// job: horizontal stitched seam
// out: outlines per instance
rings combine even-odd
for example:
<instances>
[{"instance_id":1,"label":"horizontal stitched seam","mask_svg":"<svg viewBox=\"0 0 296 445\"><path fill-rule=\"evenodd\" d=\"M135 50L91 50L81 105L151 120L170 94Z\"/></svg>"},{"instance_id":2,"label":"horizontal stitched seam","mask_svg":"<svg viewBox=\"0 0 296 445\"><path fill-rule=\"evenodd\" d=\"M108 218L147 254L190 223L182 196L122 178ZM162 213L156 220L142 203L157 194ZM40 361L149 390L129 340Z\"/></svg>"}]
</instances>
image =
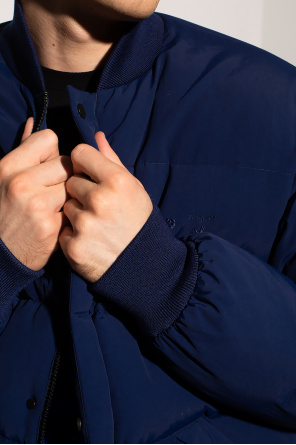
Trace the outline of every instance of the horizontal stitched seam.
<instances>
[{"instance_id":1,"label":"horizontal stitched seam","mask_svg":"<svg viewBox=\"0 0 296 445\"><path fill-rule=\"evenodd\" d=\"M190 167L195 166L208 166L228 168L235 168L246 169L256 171L261 171L269 173L274 173L289 176L294 176L295 174L296 173L292 172L291 173L273 170L268 169L251 167L245 166L236 165L232 166L232 165L211 164L205 164L199 163L195 164L191 163L190 164L184 163L153 163L145 162L144 165L165 165L186 166Z\"/></svg>"}]
</instances>

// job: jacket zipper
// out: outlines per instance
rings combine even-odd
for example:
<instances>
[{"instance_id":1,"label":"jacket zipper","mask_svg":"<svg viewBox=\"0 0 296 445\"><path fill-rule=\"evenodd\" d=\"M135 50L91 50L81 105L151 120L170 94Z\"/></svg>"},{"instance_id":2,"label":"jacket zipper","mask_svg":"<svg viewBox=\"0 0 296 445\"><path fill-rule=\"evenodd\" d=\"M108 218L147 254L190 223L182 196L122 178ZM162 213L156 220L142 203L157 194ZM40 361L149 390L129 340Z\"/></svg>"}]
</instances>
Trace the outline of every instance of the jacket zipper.
<instances>
[{"instance_id":1,"label":"jacket zipper","mask_svg":"<svg viewBox=\"0 0 296 445\"><path fill-rule=\"evenodd\" d=\"M41 106L40 108L41 108L40 118L38 119L37 120L38 115L39 114L37 114L39 110L37 110L36 117L34 124L33 133L40 131L42 125L46 115L48 103L48 94L49 93L45 92L43 94Z\"/></svg>"},{"instance_id":2,"label":"jacket zipper","mask_svg":"<svg viewBox=\"0 0 296 445\"><path fill-rule=\"evenodd\" d=\"M61 362L61 356L60 352L57 352L54 362L49 382L46 396L43 409L41 418L39 431L38 444L44 443L45 436L48 419L53 398L57 381L57 379Z\"/></svg>"},{"instance_id":3,"label":"jacket zipper","mask_svg":"<svg viewBox=\"0 0 296 445\"><path fill-rule=\"evenodd\" d=\"M57 351L54 361L50 377L47 391L44 403L44 405L41 417L40 426L38 436L38 444L44 443L47 426L48 419L53 398L57 381L61 360L61 353ZM48 103L48 93L44 92L42 97L40 117L38 119L38 110L37 108L36 118L34 124L33 133L40 131L46 115Z\"/></svg>"}]
</instances>

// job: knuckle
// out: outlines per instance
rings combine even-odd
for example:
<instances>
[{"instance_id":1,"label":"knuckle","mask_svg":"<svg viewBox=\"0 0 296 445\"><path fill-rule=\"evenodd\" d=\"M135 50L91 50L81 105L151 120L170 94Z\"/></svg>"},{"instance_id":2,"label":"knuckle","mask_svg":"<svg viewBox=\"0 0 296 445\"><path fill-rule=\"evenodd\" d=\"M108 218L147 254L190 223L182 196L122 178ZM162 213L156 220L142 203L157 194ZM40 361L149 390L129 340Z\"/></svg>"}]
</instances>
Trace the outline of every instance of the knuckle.
<instances>
[{"instance_id":1,"label":"knuckle","mask_svg":"<svg viewBox=\"0 0 296 445\"><path fill-rule=\"evenodd\" d=\"M86 196L86 201L89 207L93 209L96 209L100 201L100 195L98 190L94 189L90 191L89 191Z\"/></svg>"},{"instance_id":2,"label":"knuckle","mask_svg":"<svg viewBox=\"0 0 296 445\"><path fill-rule=\"evenodd\" d=\"M12 178L8 185L7 189L7 193L10 198L14 199L18 198L24 194L27 190L28 187L26 175L22 174L20 174Z\"/></svg>"},{"instance_id":3,"label":"knuckle","mask_svg":"<svg viewBox=\"0 0 296 445\"><path fill-rule=\"evenodd\" d=\"M80 263L81 253L81 248L79 240L76 238L71 238L73 239L69 240L67 247L67 252L72 261L76 264L78 264Z\"/></svg>"},{"instance_id":4,"label":"knuckle","mask_svg":"<svg viewBox=\"0 0 296 445\"><path fill-rule=\"evenodd\" d=\"M90 229L90 225L88 215L83 212L78 214L75 223L75 227L77 231L77 232L81 233L86 232Z\"/></svg>"},{"instance_id":5,"label":"knuckle","mask_svg":"<svg viewBox=\"0 0 296 445\"><path fill-rule=\"evenodd\" d=\"M58 236L58 234L55 225L51 219L45 218L41 218L38 224L39 234L40 240L48 240L48 239L53 237L54 236Z\"/></svg>"},{"instance_id":6,"label":"knuckle","mask_svg":"<svg viewBox=\"0 0 296 445\"><path fill-rule=\"evenodd\" d=\"M119 171L115 173L109 178L111 188L114 190L119 191L124 190L127 186L129 181L128 180L128 175L123 171Z\"/></svg>"}]
</instances>

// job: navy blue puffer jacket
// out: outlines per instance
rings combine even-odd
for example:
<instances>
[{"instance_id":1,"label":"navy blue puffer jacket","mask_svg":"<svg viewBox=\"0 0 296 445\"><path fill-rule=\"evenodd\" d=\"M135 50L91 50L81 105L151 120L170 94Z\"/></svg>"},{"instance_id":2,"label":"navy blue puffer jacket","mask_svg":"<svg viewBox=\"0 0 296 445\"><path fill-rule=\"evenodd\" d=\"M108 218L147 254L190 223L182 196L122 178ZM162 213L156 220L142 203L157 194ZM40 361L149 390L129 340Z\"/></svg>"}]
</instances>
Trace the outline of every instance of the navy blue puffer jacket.
<instances>
[{"instance_id":1,"label":"navy blue puffer jacket","mask_svg":"<svg viewBox=\"0 0 296 445\"><path fill-rule=\"evenodd\" d=\"M59 250L42 271L34 272L21 265L1 241L0 250L0 443L70 442L113 443L296 443L296 181L296 71L294 67L263 51L228 37L165 15L154 14L136 25L118 43L104 69L97 92L92 94L68 87L74 120L86 143L96 147L94 133L102 129L123 163L142 183L153 201L154 210L144 227L101 279L92 285L74 273ZM18 0L14 20L2 28L0 39L0 147L2 157L18 145L27 117L34 114L36 131L46 128L47 96L40 66ZM79 103L85 107L86 119L78 115Z\"/></svg>"}]
</instances>

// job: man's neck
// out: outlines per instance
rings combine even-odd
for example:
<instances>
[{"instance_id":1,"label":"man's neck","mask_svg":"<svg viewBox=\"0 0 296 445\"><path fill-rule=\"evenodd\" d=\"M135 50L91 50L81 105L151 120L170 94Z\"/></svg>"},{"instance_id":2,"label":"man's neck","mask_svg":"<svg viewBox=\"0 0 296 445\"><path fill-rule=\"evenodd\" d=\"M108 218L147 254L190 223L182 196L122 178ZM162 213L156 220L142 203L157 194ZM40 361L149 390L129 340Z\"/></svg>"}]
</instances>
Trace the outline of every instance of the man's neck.
<instances>
[{"instance_id":1,"label":"man's neck","mask_svg":"<svg viewBox=\"0 0 296 445\"><path fill-rule=\"evenodd\" d=\"M27 24L41 65L55 70L69 72L84 72L94 70L103 66L113 46L124 33L130 24L122 22L108 22L97 17L85 17L81 13L78 20L72 12L63 10L50 10L42 6L40 2L30 1L23 1L23 8Z\"/></svg>"}]
</instances>

